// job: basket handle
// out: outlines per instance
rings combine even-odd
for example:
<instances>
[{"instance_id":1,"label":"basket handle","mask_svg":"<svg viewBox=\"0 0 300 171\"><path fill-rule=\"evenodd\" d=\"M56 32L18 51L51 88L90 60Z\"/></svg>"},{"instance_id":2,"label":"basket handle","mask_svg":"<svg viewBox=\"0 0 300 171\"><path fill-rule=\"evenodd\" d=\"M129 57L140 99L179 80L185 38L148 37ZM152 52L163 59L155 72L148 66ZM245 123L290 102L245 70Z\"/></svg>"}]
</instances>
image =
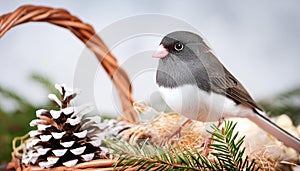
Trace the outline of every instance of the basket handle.
<instances>
[{"instance_id":1,"label":"basket handle","mask_svg":"<svg viewBox=\"0 0 300 171\"><path fill-rule=\"evenodd\" d=\"M138 122L138 116L132 106L134 101L132 97L130 81L125 71L119 66L115 57L111 53L108 48L97 34L92 26L88 24L83 22L77 17L72 15L64 9L56 9L48 7L40 6L25 5L20 7L13 12L0 16L0 38L10 29L15 26L28 22L47 22L67 29L73 33L77 37L95 54L98 60L104 68L107 73L116 87L122 104L123 112L121 116L122 119L132 122Z\"/></svg>"}]
</instances>

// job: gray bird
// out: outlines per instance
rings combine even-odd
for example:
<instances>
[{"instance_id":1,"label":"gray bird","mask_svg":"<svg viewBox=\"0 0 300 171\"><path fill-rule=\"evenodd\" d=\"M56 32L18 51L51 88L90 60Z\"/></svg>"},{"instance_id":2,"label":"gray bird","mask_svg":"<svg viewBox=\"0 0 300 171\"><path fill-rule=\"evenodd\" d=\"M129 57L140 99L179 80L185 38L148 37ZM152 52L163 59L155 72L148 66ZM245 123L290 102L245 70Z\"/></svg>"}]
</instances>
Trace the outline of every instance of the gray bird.
<instances>
[{"instance_id":1,"label":"gray bird","mask_svg":"<svg viewBox=\"0 0 300 171\"><path fill-rule=\"evenodd\" d=\"M159 62L156 77L156 81L159 87L160 92L163 98L170 108L190 119L205 122L217 121L222 118L231 117L242 117L247 118L288 146L289 146L300 152L300 140L278 126L268 119L265 113L256 103L238 80L228 71L211 51L204 41L199 35L185 31L177 31L169 34L164 37L153 57L159 58Z\"/></svg>"}]
</instances>

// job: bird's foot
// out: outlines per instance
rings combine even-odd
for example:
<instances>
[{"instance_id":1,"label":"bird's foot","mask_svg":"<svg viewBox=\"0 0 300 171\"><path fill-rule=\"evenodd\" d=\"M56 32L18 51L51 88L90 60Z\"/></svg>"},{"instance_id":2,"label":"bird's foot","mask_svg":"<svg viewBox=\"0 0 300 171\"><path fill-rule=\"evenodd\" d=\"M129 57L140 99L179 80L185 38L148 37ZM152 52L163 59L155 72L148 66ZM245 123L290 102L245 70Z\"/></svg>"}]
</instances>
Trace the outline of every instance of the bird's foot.
<instances>
[{"instance_id":1,"label":"bird's foot","mask_svg":"<svg viewBox=\"0 0 300 171\"><path fill-rule=\"evenodd\" d=\"M217 127L219 128L222 124L224 120L224 117L220 117L222 118L219 118Z\"/></svg>"},{"instance_id":2,"label":"bird's foot","mask_svg":"<svg viewBox=\"0 0 300 171\"><path fill-rule=\"evenodd\" d=\"M173 134L169 135L163 139L163 140L160 144L160 146L164 146L167 145L170 140L177 135L178 135L179 138L180 136L180 132L181 134L182 127L180 126Z\"/></svg>"},{"instance_id":3,"label":"bird's foot","mask_svg":"<svg viewBox=\"0 0 300 171\"><path fill-rule=\"evenodd\" d=\"M212 148L208 145L212 143L213 134L212 136L211 134L211 137L205 140L205 142L200 146L203 147L202 153L204 156L208 156L209 152L209 148L210 149ZM217 126L219 128L222 124L224 120L223 116L222 118L219 119Z\"/></svg>"},{"instance_id":4,"label":"bird's foot","mask_svg":"<svg viewBox=\"0 0 300 171\"><path fill-rule=\"evenodd\" d=\"M207 138L209 139L206 139L204 143L203 143L201 147L203 148L202 152L201 152L203 156L208 156L209 152L210 148L211 149L209 145L210 143L211 145L211 138Z\"/></svg>"},{"instance_id":5,"label":"bird's foot","mask_svg":"<svg viewBox=\"0 0 300 171\"><path fill-rule=\"evenodd\" d=\"M174 133L170 135L165 138L164 139L160 144L160 146L165 146L169 141L170 140L175 136L176 136L177 134L179 139L181 135L180 136L182 128L193 120L189 119L185 121Z\"/></svg>"}]
</instances>

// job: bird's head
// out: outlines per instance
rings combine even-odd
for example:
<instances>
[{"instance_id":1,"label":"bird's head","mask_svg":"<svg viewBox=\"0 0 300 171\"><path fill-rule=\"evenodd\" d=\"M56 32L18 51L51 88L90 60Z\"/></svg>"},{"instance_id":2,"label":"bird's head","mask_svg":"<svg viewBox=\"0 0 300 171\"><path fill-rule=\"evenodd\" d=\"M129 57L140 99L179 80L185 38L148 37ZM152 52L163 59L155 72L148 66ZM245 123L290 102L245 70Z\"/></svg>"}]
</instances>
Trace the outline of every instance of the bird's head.
<instances>
[{"instance_id":1,"label":"bird's head","mask_svg":"<svg viewBox=\"0 0 300 171\"><path fill-rule=\"evenodd\" d=\"M162 40L157 51L153 55L154 58L159 58L159 61L157 71L156 80L159 86L170 87L174 87L183 85L188 84L196 84L200 86L205 87L205 89L209 89L209 80L207 72L205 67L202 61L203 59L211 56L204 54L209 51L208 46L204 43L203 39L198 35L190 32L184 31L177 31L167 34ZM207 81L202 81L204 79Z\"/></svg>"},{"instance_id":2,"label":"bird's head","mask_svg":"<svg viewBox=\"0 0 300 171\"><path fill-rule=\"evenodd\" d=\"M201 46L203 47L204 43L202 39L199 35L190 32L184 31L176 31L171 33L170 33L163 38L157 50L153 55L154 58L158 58L162 60L166 60L166 58L174 58L168 60L180 60L182 61L191 60L197 56L196 54L200 52ZM177 59L173 59L175 58L179 58Z\"/></svg>"}]
</instances>

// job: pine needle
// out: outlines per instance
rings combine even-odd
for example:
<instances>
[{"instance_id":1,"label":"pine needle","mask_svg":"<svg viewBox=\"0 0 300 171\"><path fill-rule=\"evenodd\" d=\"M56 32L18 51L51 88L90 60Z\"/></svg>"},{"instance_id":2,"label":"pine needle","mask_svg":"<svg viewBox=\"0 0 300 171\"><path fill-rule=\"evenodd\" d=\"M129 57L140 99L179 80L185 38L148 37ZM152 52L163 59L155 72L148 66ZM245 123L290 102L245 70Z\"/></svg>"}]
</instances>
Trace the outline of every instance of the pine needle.
<instances>
[{"instance_id":1,"label":"pine needle","mask_svg":"<svg viewBox=\"0 0 300 171\"><path fill-rule=\"evenodd\" d=\"M235 131L236 124L231 121L225 121L225 125L222 129L215 126L212 126L213 131L208 132L213 135L212 141L214 142L209 146L214 149L210 152L211 159L203 155L195 149L182 149L171 146L167 146L161 147L150 143L146 141L133 145L121 140L107 141L108 146L120 157L114 167L116 168L122 166L121 168L138 168L135 170L238 170L258 170L259 168L254 160L250 160L249 157L244 155L245 150L242 146L245 137L237 138L239 137L239 133Z\"/></svg>"}]
</instances>

